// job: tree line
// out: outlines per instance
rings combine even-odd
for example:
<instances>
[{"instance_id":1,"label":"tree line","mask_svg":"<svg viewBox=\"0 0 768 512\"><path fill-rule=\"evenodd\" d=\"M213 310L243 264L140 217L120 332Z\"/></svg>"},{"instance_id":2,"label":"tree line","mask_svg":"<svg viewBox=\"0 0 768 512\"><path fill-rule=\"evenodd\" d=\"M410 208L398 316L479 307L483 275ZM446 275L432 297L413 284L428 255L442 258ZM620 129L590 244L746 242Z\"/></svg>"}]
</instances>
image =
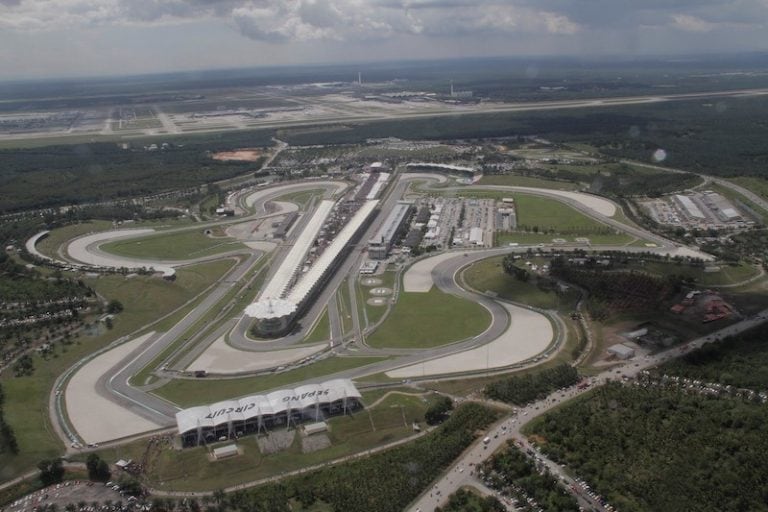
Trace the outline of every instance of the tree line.
<instances>
[{"instance_id":1,"label":"tree line","mask_svg":"<svg viewBox=\"0 0 768 512\"><path fill-rule=\"evenodd\" d=\"M555 367L542 370L535 373L519 376L513 376L490 383L484 388L484 393L488 398L518 405L524 405L546 396L555 390L576 384L581 379L576 368L564 363Z\"/></svg>"},{"instance_id":2,"label":"tree line","mask_svg":"<svg viewBox=\"0 0 768 512\"><path fill-rule=\"evenodd\" d=\"M337 512L400 512L428 486L468 446L477 438L477 432L499 417L497 412L477 403L465 403L456 409L445 422L434 431L415 441L374 455L335 466L327 467L301 476L290 478L281 483L219 496L219 510L286 512L290 511L289 500L296 500L304 510L322 506Z\"/></svg>"},{"instance_id":3,"label":"tree line","mask_svg":"<svg viewBox=\"0 0 768 512\"><path fill-rule=\"evenodd\" d=\"M768 482L764 477L768 472L768 460L764 455L768 449L768 438L765 434L768 411L765 406L737 399L705 396L679 389L611 383L596 389L585 399L573 402L548 414L530 426L529 433L541 442L541 449L555 461L566 465L619 510L628 512L674 510L725 512L768 510Z\"/></svg>"}]
</instances>

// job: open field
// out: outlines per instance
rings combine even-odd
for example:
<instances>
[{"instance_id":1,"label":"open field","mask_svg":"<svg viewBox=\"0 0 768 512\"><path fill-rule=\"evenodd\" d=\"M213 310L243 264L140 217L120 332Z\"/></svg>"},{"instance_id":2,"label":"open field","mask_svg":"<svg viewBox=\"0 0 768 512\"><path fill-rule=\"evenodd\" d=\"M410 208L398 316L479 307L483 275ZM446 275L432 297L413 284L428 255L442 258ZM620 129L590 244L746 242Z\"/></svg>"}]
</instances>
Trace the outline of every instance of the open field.
<instances>
[{"instance_id":1,"label":"open field","mask_svg":"<svg viewBox=\"0 0 768 512\"><path fill-rule=\"evenodd\" d=\"M304 338L303 343L314 343L327 340L330 338L330 322L327 307L323 312L310 333Z\"/></svg>"},{"instance_id":2,"label":"open field","mask_svg":"<svg viewBox=\"0 0 768 512\"><path fill-rule=\"evenodd\" d=\"M538 227L538 232L552 231L556 234L569 235L581 235L585 236L603 234L613 234L615 230L591 218L556 200L524 194L515 193L506 195L515 198L516 205L518 229L528 226L531 231ZM629 242L631 238L625 235L617 235L625 237Z\"/></svg>"},{"instance_id":3,"label":"open field","mask_svg":"<svg viewBox=\"0 0 768 512\"><path fill-rule=\"evenodd\" d=\"M214 462L209 459L209 447L197 447L177 451L165 446L153 454L146 477L149 485L167 490L214 490L303 468L355 453L413 435L412 422L415 418L423 423L424 413L432 400L431 396L421 397L392 394L372 409L363 410L348 416L328 418L330 447L303 455L301 448L301 437L297 432L291 445L287 450L266 455L260 453L255 436L249 436L237 441L244 453L239 456ZM123 458L141 460L147 441L139 441L124 446L101 450L100 454L108 460ZM275 431L280 437L286 433Z\"/></svg>"},{"instance_id":4,"label":"open field","mask_svg":"<svg viewBox=\"0 0 768 512\"><path fill-rule=\"evenodd\" d=\"M754 266L742 263L732 265L724 264L716 265L720 267L720 271L716 272L705 272L703 268L664 262L648 261L641 265L637 262L633 262L627 268L641 270L658 276L677 275L687 277L694 279L697 285L704 286L718 286L735 284L750 279L759 275L759 270Z\"/></svg>"},{"instance_id":5,"label":"open field","mask_svg":"<svg viewBox=\"0 0 768 512\"><path fill-rule=\"evenodd\" d=\"M148 259L177 260L190 259L245 248L243 244L231 239L211 238L204 234L203 230L198 229L165 235L161 234L121 241L108 242L100 246L102 250L120 256L126 257Z\"/></svg>"},{"instance_id":6,"label":"open field","mask_svg":"<svg viewBox=\"0 0 768 512\"><path fill-rule=\"evenodd\" d=\"M489 291L497 294L500 298L544 309L553 309L568 313L574 309L578 298L578 293L572 290L564 294L559 294L551 289L543 289L537 285L537 279L534 275L529 282L522 282L505 273L502 267L503 256L497 256L480 261L467 268L462 272L461 277L468 286L482 293Z\"/></svg>"},{"instance_id":7,"label":"open field","mask_svg":"<svg viewBox=\"0 0 768 512\"><path fill-rule=\"evenodd\" d=\"M189 407L253 394L280 387L286 387L304 380L323 376L341 371L360 367L387 359L382 357L332 357L292 370L268 375L251 377L223 379L176 379L153 391L153 394L170 401L182 407Z\"/></svg>"},{"instance_id":8,"label":"open field","mask_svg":"<svg viewBox=\"0 0 768 512\"><path fill-rule=\"evenodd\" d=\"M1 378L6 397L4 407L4 416L15 432L20 446L20 454L3 461L0 476L9 478L31 469L39 460L60 455L63 446L53 432L48 419L48 398L54 381L62 371L89 354L118 338L150 324L165 313L172 311L201 291L220 275L220 261L180 269L174 282L143 276L127 279L121 276L105 276L95 279L86 279L86 283L103 296L121 301L125 310L115 318L114 328L95 336L81 335L70 345L55 349L52 357L33 356L35 371L32 376L13 378L8 371Z\"/></svg>"},{"instance_id":9,"label":"open field","mask_svg":"<svg viewBox=\"0 0 768 512\"><path fill-rule=\"evenodd\" d=\"M407 348L426 348L439 346L469 338L483 332L490 323L490 315L486 309L477 304L433 288L428 293L401 293L396 304L389 315L376 331L367 338L368 344L374 347Z\"/></svg>"},{"instance_id":10,"label":"open field","mask_svg":"<svg viewBox=\"0 0 768 512\"><path fill-rule=\"evenodd\" d=\"M71 239L94 232L104 231L108 229L112 226L112 222L101 220L92 221L74 224L51 230L47 237L40 241L36 246L39 252L49 257L58 259L59 257L57 253L60 247Z\"/></svg>"}]
</instances>

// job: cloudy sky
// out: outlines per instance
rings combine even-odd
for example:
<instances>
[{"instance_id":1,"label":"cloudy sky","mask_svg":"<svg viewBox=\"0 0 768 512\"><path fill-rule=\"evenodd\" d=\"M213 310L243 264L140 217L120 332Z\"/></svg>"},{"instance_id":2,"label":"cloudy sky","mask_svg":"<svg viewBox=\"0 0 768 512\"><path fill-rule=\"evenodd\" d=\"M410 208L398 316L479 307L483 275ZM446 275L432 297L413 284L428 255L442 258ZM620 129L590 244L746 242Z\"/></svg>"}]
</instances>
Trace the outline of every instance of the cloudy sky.
<instances>
[{"instance_id":1,"label":"cloudy sky","mask_svg":"<svg viewBox=\"0 0 768 512\"><path fill-rule=\"evenodd\" d=\"M671 54L768 50L768 0L0 0L0 79L35 77L118 74L267 65L481 56L534 55Z\"/></svg>"}]
</instances>

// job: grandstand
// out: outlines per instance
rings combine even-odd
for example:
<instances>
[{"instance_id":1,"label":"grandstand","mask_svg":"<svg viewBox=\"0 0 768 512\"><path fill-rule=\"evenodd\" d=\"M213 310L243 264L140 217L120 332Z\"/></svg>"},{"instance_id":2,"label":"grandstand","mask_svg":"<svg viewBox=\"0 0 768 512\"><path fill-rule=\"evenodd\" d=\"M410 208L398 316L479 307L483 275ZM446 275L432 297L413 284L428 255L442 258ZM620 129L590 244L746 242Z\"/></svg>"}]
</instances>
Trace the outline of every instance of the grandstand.
<instances>
[{"instance_id":1,"label":"grandstand","mask_svg":"<svg viewBox=\"0 0 768 512\"><path fill-rule=\"evenodd\" d=\"M235 439L245 435L257 433L279 426L288 426L307 421L320 421L328 416L344 414L362 407L361 395L352 382L345 379L336 379L318 384L309 384L293 389L280 390L264 395L258 395L185 409L176 414L178 433L181 437L182 446L186 447L230 439Z\"/></svg>"},{"instance_id":2,"label":"grandstand","mask_svg":"<svg viewBox=\"0 0 768 512\"><path fill-rule=\"evenodd\" d=\"M335 268L344 258L344 252L366 224L377 205L377 200L363 202L325 249L309 268L304 269L305 262L320 230L334 207L333 201L323 201L275 273L259 295L258 300L246 307L245 314L256 319L258 333L267 336L276 336L286 332L298 315L302 314L315 295L330 276Z\"/></svg>"}]
</instances>

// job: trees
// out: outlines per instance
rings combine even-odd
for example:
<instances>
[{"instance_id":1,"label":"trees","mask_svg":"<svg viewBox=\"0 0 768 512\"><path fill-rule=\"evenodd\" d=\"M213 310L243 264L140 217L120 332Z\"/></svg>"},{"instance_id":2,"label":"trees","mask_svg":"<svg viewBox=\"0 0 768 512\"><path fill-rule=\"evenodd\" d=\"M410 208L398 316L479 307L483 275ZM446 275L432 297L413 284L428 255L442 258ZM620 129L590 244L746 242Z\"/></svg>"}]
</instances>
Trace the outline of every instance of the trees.
<instances>
[{"instance_id":1,"label":"trees","mask_svg":"<svg viewBox=\"0 0 768 512\"><path fill-rule=\"evenodd\" d=\"M92 453L87 456L86 466L88 471L89 480L105 482L109 480L111 475L111 472L107 463L97 454Z\"/></svg>"},{"instance_id":2,"label":"trees","mask_svg":"<svg viewBox=\"0 0 768 512\"><path fill-rule=\"evenodd\" d=\"M435 425L442 422L447 418L448 414L453 408L453 402L451 398L446 396L440 396L427 410L425 413L425 420L428 425Z\"/></svg>"},{"instance_id":3,"label":"trees","mask_svg":"<svg viewBox=\"0 0 768 512\"><path fill-rule=\"evenodd\" d=\"M44 487L52 484L61 482L65 471L61 459L44 459L39 462L37 466L40 472L40 479Z\"/></svg>"},{"instance_id":4,"label":"trees","mask_svg":"<svg viewBox=\"0 0 768 512\"><path fill-rule=\"evenodd\" d=\"M124 307L120 301L113 299L108 304L106 310L108 314L118 314L123 311Z\"/></svg>"},{"instance_id":5,"label":"trees","mask_svg":"<svg viewBox=\"0 0 768 512\"><path fill-rule=\"evenodd\" d=\"M493 382L486 386L484 392L489 398L519 405L523 405L545 396L554 390L576 384L580 378L576 368L564 363L556 367L543 370L537 373L512 377Z\"/></svg>"}]
</instances>

